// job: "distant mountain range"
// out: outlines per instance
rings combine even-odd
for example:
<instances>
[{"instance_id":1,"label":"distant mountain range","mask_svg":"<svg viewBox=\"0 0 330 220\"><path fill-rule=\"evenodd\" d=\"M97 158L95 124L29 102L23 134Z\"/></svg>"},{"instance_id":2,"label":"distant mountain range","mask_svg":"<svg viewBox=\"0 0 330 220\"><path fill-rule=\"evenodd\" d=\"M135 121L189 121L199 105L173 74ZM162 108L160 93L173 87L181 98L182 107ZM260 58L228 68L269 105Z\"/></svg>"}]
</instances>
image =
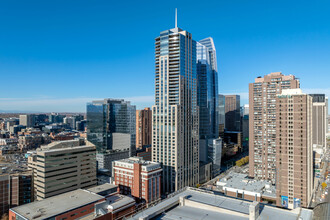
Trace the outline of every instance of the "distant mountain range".
<instances>
[{"instance_id":1,"label":"distant mountain range","mask_svg":"<svg viewBox=\"0 0 330 220\"><path fill-rule=\"evenodd\" d=\"M41 112L35 111L21 110L0 110L0 113L43 113Z\"/></svg>"}]
</instances>

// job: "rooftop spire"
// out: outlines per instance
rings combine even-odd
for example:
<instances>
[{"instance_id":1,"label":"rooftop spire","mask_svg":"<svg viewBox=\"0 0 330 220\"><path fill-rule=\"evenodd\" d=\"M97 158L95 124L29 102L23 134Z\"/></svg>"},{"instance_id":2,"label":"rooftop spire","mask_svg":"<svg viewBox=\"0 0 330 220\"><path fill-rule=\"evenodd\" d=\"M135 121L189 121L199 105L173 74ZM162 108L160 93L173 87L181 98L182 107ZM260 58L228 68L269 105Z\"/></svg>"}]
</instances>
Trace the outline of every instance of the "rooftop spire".
<instances>
[{"instance_id":1,"label":"rooftop spire","mask_svg":"<svg viewBox=\"0 0 330 220\"><path fill-rule=\"evenodd\" d=\"M177 28L177 7L175 10L175 28Z\"/></svg>"}]
</instances>

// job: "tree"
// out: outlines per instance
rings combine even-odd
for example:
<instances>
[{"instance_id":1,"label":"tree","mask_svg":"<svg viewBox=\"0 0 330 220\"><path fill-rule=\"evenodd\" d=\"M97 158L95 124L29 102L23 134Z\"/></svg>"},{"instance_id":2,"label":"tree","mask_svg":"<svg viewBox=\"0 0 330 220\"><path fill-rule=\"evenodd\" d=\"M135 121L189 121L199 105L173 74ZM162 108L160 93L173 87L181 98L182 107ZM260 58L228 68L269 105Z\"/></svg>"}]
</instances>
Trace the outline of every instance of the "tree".
<instances>
[{"instance_id":1,"label":"tree","mask_svg":"<svg viewBox=\"0 0 330 220\"><path fill-rule=\"evenodd\" d=\"M324 189L328 186L327 185L324 181L321 185L323 190Z\"/></svg>"}]
</instances>

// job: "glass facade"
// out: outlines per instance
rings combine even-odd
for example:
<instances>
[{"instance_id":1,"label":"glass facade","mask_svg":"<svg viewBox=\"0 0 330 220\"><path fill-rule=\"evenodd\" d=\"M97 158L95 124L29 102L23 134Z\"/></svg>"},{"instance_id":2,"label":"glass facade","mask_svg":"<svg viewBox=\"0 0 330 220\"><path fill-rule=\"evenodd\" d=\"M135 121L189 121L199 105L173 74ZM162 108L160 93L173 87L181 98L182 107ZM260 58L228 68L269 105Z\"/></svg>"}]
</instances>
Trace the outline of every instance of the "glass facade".
<instances>
[{"instance_id":1,"label":"glass facade","mask_svg":"<svg viewBox=\"0 0 330 220\"><path fill-rule=\"evenodd\" d=\"M118 146L118 142L129 143L125 146L130 149L130 155L134 155L135 149L135 121L136 107L132 105L128 102L123 100L110 99L106 99L101 101L95 101L87 104L87 137L88 141L92 142L96 147L98 152L104 152L108 150L122 149L126 147L122 145Z\"/></svg>"},{"instance_id":2,"label":"glass facade","mask_svg":"<svg viewBox=\"0 0 330 220\"><path fill-rule=\"evenodd\" d=\"M216 56L216 52L213 39L210 37L197 42L197 72L198 84L197 88L198 94L198 101L200 120L200 138L213 138L218 137L218 116L217 112L218 100L218 78Z\"/></svg>"},{"instance_id":3,"label":"glass facade","mask_svg":"<svg viewBox=\"0 0 330 220\"><path fill-rule=\"evenodd\" d=\"M218 105L217 109L218 117L218 122L219 124L223 124L225 127L225 96L220 94L218 96Z\"/></svg>"}]
</instances>

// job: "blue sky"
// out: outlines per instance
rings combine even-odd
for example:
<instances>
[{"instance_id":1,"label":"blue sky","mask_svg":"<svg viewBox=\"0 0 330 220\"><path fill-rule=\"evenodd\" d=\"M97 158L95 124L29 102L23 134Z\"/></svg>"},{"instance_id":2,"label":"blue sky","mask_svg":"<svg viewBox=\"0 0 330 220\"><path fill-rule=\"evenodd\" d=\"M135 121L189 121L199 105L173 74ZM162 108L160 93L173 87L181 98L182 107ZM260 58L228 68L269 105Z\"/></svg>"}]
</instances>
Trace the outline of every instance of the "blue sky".
<instances>
[{"instance_id":1,"label":"blue sky","mask_svg":"<svg viewBox=\"0 0 330 220\"><path fill-rule=\"evenodd\" d=\"M219 92L225 94L241 94L242 104L247 103L248 83L253 82L254 78L276 71L281 71L285 74L293 74L300 78L303 91L307 93L325 93L330 96L330 1L281 1L254 0L180 1L85 1L81 0L57 1L7 1L0 1L0 110L59 111L85 111L86 102L94 99L107 98L123 98L130 100L140 108L153 105L154 85L154 40L161 31L174 27L174 10L178 7L178 26L190 32L195 40L213 36L217 51L219 74Z\"/></svg>"}]
</instances>

